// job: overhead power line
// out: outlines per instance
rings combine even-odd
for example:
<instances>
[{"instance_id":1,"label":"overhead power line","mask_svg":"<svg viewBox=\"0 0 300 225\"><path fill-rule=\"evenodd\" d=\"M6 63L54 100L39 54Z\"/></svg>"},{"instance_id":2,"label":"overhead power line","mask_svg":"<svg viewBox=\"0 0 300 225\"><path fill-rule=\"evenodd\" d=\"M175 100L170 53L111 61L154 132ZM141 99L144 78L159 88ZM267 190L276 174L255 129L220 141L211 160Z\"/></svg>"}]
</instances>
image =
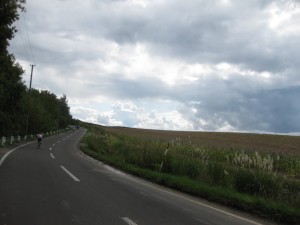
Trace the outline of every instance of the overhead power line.
<instances>
[{"instance_id":1,"label":"overhead power line","mask_svg":"<svg viewBox=\"0 0 300 225\"><path fill-rule=\"evenodd\" d=\"M32 46L29 35L29 32L27 24L25 12L20 12L20 18L16 23L18 31L16 35L17 39L20 40L21 44L23 48L26 60L32 64L35 64L35 58L33 53Z\"/></svg>"},{"instance_id":2,"label":"overhead power line","mask_svg":"<svg viewBox=\"0 0 300 225\"><path fill-rule=\"evenodd\" d=\"M16 36L16 40L19 40L21 45L22 45L23 49L25 53L25 57L28 62L31 62L31 59L29 54L29 50L27 48L26 42L24 41L25 39L23 35L23 32L19 23L19 21L17 21L17 24L16 22L18 32Z\"/></svg>"},{"instance_id":3,"label":"overhead power line","mask_svg":"<svg viewBox=\"0 0 300 225\"><path fill-rule=\"evenodd\" d=\"M28 29L27 24L26 15L24 11L22 14L24 19L23 22L24 22L27 36L27 39L28 43L31 56L32 62L35 63L35 59L32 49L31 41L30 41Z\"/></svg>"}]
</instances>

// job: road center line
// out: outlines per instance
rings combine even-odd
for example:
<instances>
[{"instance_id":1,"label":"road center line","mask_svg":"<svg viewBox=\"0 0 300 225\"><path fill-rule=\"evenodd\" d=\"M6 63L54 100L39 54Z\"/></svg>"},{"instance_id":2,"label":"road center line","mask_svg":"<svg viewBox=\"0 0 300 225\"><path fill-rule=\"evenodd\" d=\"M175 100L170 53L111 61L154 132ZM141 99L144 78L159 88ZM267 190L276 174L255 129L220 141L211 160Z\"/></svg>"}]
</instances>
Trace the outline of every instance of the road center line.
<instances>
[{"instance_id":1,"label":"road center line","mask_svg":"<svg viewBox=\"0 0 300 225\"><path fill-rule=\"evenodd\" d=\"M126 217L122 217L123 220L129 225L137 225L137 224L128 218Z\"/></svg>"},{"instance_id":2,"label":"road center line","mask_svg":"<svg viewBox=\"0 0 300 225\"><path fill-rule=\"evenodd\" d=\"M78 182L81 181L64 167L65 166L60 166L74 181Z\"/></svg>"},{"instance_id":3,"label":"road center line","mask_svg":"<svg viewBox=\"0 0 300 225\"><path fill-rule=\"evenodd\" d=\"M50 152L50 156L54 159L55 159L54 155L51 153Z\"/></svg>"}]
</instances>

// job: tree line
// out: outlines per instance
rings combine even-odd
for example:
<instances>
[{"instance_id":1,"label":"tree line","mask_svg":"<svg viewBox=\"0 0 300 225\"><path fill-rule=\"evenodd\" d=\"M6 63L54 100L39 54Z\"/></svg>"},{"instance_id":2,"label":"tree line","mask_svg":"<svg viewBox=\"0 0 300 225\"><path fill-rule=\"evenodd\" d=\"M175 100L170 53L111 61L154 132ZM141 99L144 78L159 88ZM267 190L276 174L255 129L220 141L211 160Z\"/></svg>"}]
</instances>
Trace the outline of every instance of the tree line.
<instances>
[{"instance_id":1,"label":"tree line","mask_svg":"<svg viewBox=\"0 0 300 225\"><path fill-rule=\"evenodd\" d=\"M59 98L54 94L47 91L41 91L27 88L22 79L24 72L23 68L17 63L15 57L8 51L9 41L13 39L17 31L16 27L12 24L19 19L19 12L25 10L24 5L26 0L1 0L0 3L0 137L14 135L34 134L38 132L43 132L65 128L74 121L71 116L66 95Z\"/></svg>"}]
</instances>

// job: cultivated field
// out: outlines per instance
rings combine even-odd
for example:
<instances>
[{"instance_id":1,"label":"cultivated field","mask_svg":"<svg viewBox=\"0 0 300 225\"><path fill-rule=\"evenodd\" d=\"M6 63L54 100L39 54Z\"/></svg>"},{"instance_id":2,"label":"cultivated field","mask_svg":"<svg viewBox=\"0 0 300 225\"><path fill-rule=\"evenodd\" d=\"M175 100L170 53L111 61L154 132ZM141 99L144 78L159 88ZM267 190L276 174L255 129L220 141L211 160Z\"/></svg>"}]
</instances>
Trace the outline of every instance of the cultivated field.
<instances>
[{"instance_id":1,"label":"cultivated field","mask_svg":"<svg viewBox=\"0 0 300 225\"><path fill-rule=\"evenodd\" d=\"M300 155L300 136L275 135L265 134L236 133L214 132L194 132L172 131L152 130L144 129L140 129L121 127L103 127L106 131L112 134L120 135L120 134L155 140L162 140L166 141L178 139L182 143L190 143L195 144L199 146L217 148L241 150L262 152L269 153L276 153L296 155Z\"/></svg>"},{"instance_id":2,"label":"cultivated field","mask_svg":"<svg viewBox=\"0 0 300 225\"><path fill-rule=\"evenodd\" d=\"M205 198L263 216L290 224L300 224L300 136L239 133L211 132L191 132L138 129L122 127L107 127L89 124L83 124L88 130L82 141L83 151L87 154L126 171L172 188Z\"/></svg>"}]
</instances>

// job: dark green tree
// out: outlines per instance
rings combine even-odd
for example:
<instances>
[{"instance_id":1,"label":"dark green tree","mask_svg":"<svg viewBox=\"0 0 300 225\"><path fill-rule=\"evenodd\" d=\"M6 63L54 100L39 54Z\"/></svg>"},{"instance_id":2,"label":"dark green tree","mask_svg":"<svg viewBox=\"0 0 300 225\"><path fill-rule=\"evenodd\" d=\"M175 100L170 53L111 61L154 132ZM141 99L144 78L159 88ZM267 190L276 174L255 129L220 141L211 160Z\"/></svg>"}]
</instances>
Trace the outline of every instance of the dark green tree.
<instances>
[{"instance_id":1,"label":"dark green tree","mask_svg":"<svg viewBox=\"0 0 300 225\"><path fill-rule=\"evenodd\" d=\"M59 116L60 114L59 122L59 126L62 127L68 127L66 126L72 123L72 116L70 114L70 109L68 105L68 101L66 95L63 95L59 100Z\"/></svg>"},{"instance_id":2,"label":"dark green tree","mask_svg":"<svg viewBox=\"0 0 300 225\"><path fill-rule=\"evenodd\" d=\"M7 51L7 47L9 46L9 42L14 36L17 30L13 25L14 22L19 19L18 10L24 10L23 5L25 2L25 0L1 0L0 3L0 136L5 135L10 135L14 133L20 133L22 128L22 121L24 118L23 114L24 107L22 107L22 97L24 94L26 88L22 80L22 75L24 72L20 65L15 62L15 57Z\"/></svg>"},{"instance_id":3,"label":"dark green tree","mask_svg":"<svg viewBox=\"0 0 300 225\"><path fill-rule=\"evenodd\" d=\"M24 72L20 65L16 61L14 56L8 52L9 41L12 39L17 31L13 25L15 21L19 19L19 12L24 10L25 0L0 0L0 137L19 134L22 135L26 133L26 126L27 114L29 119L28 128L28 134L34 134L38 132L45 132L65 128L72 123L72 116L70 115L68 103L66 96L58 98L53 94L48 91L28 90L21 79Z\"/></svg>"},{"instance_id":4,"label":"dark green tree","mask_svg":"<svg viewBox=\"0 0 300 225\"><path fill-rule=\"evenodd\" d=\"M23 5L25 4L26 0L1 0L0 3L0 52L1 54L6 53L7 53L7 48L9 45L9 41L13 39L14 36L17 31L16 27L12 25L14 22L19 19L19 15L18 10L24 11L25 9Z\"/></svg>"},{"instance_id":5,"label":"dark green tree","mask_svg":"<svg viewBox=\"0 0 300 225\"><path fill-rule=\"evenodd\" d=\"M21 76L23 72L22 68L17 64L16 64L12 55L5 57L0 57L0 111L0 135L10 135L20 133L22 133L22 125L25 119L24 116L25 113L22 98L24 95L26 89Z\"/></svg>"},{"instance_id":6,"label":"dark green tree","mask_svg":"<svg viewBox=\"0 0 300 225\"><path fill-rule=\"evenodd\" d=\"M59 98L54 94L47 91L39 91L32 88L30 96L31 95L29 103L29 133L33 134L41 132L45 132L50 131L66 128L69 124L72 124L72 117L70 114L66 96Z\"/></svg>"}]
</instances>

